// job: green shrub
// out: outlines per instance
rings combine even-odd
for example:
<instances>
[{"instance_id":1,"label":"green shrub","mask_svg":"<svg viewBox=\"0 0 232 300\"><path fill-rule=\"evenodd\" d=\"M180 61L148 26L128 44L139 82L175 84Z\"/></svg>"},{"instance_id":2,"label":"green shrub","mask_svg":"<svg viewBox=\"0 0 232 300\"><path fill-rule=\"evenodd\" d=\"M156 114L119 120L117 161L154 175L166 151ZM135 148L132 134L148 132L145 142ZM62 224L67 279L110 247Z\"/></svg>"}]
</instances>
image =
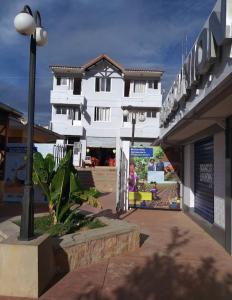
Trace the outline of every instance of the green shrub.
<instances>
[{"instance_id":1,"label":"green shrub","mask_svg":"<svg viewBox=\"0 0 232 300\"><path fill-rule=\"evenodd\" d=\"M88 202L91 206L100 207L100 203L96 198L99 192L95 189L83 190L80 185L77 172L74 167L72 161L72 151L69 151L66 155L60 162L56 169L54 155L48 154L44 159L40 152L34 153L33 174L33 183L39 185L48 202L48 206L51 222L53 225L60 224L56 227L64 227L64 228L72 226L77 217L77 210L84 202Z\"/></svg>"}]
</instances>

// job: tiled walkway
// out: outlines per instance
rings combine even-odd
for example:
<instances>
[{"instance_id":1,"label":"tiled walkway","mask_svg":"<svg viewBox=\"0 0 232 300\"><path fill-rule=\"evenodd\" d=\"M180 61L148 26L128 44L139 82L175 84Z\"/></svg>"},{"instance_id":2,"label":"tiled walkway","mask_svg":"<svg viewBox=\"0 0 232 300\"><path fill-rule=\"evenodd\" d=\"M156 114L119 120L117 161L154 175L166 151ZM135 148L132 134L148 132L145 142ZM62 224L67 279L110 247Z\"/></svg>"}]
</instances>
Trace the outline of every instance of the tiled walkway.
<instances>
[{"instance_id":1,"label":"tiled walkway","mask_svg":"<svg viewBox=\"0 0 232 300\"><path fill-rule=\"evenodd\" d=\"M108 300L211 300L232 300L232 259L225 250L197 225L181 212L133 210L126 216L121 217L140 226L142 235L142 245L140 249L133 253L126 255L112 258L101 263L77 270L68 274L47 291L40 299L47 300L58 299L67 300L93 300L97 299ZM116 216L112 210L114 195L110 194L102 197L103 210L107 215ZM13 298L0 298L1 299L13 299Z\"/></svg>"}]
</instances>

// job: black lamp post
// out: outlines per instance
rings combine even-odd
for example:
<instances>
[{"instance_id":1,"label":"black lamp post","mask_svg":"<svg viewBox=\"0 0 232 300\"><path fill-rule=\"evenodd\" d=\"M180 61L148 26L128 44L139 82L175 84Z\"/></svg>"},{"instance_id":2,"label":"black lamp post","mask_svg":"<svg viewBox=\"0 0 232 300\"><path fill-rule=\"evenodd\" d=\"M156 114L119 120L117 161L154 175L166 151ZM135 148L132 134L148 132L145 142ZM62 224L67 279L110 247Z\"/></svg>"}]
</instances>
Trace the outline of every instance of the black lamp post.
<instances>
[{"instance_id":1,"label":"black lamp post","mask_svg":"<svg viewBox=\"0 0 232 300\"><path fill-rule=\"evenodd\" d=\"M14 22L15 27L18 32L24 35L30 35L30 54L29 77L28 104L27 140L26 165L26 174L24 190L24 196L23 200L20 233L19 240L28 240L34 237L34 194L32 177L33 167L33 141L34 121L35 99L35 85L36 63L36 46L44 46L47 42L47 32L42 28L41 23L41 17L39 12L37 10L33 15L32 11L28 5L26 5L21 13L20 13L15 17Z\"/></svg>"},{"instance_id":2,"label":"black lamp post","mask_svg":"<svg viewBox=\"0 0 232 300\"><path fill-rule=\"evenodd\" d=\"M134 138L135 132L136 118L136 113L132 112L132 132L131 145L134 146Z\"/></svg>"},{"instance_id":3,"label":"black lamp post","mask_svg":"<svg viewBox=\"0 0 232 300\"><path fill-rule=\"evenodd\" d=\"M131 146L134 146L135 133L136 117L138 112L135 110L134 109L132 106L128 106L123 112L123 116L128 118L130 113L132 114L132 133L131 142ZM139 119L142 123L143 122L145 121L145 117L144 114L141 114Z\"/></svg>"}]
</instances>

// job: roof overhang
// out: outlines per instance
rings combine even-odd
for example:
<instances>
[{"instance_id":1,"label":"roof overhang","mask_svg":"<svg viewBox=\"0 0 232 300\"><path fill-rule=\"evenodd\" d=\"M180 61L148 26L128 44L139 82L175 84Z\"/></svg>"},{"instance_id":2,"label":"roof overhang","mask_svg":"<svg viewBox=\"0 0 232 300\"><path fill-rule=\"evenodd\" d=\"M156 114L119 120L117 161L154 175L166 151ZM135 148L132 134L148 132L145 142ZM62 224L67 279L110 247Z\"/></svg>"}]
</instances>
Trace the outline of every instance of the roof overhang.
<instances>
[{"instance_id":1,"label":"roof overhang","mask_svg":"<svg viewBox=\"0 0 232 300\"><path fill-rule=\"evenodd\" d=\"M153 78L151 79L155 78L160 79L162 76L164 72L160 70L130 70L126 69L124 72L125 79L126 77L127 79L134 78L141 78L141 77L146 79Z\"/></svg>"},{"instance_id":2,"label":"roof overhang","mask_svg":"<svg viewBox=\"0 0 232 300\"><path fill-rule=\"evenodd\" d=\"M225 119L232 115L232 85L231 87L232 74L230 74L225 80L212 91L199 103L191 110L180 120L167 132L161 137L161 141L168 143L180 143L185 144L211 134L220 130L225 130Z\"/></svg>"},{"instance_id":3,"label":"roof overhang","mask_svg":"<svg viewBox=\"0 0 232 300\"><path fill-rule=\"evenodd\" d=\"M70 75L77 76L82 76L84 72L83 68L81 67L62 66L50 66L50 68L52 71L56 76L61 75L59 76L63 75L66 76Z\"/></svg>"},{"instance_id":4,"label":"roof overhang","mask_svg":"<svg viewBox=\"0 0 232 300\"><path fill-rule=\"evenodd\" d=\"M33 141L39 143L52 143L56 142L57 139L61 139L65 138L61 135L43 127L35 124L34 127L34 132ZM15 137L23 139L27 139L27 124L24 120L11 117L9 119L9 126L8 131L7 133L8 137Z\"/></svg>"},{"instance_id":5,"label":"roof overhang","mask_svg":"<svg viewBox=\"0 0 232 300\"><path fill-rule=\"evenodd\" d=\"M78 76L83 76L85 72L87 72L94 68L96 65L103 61L106 61L121 73L122 73L125 78L129 79L142 78L140 77L147 79L152 78L152 79L156 78L159 79L163 76L164 71L156 69L129 68L125 68L117 62L109 57L108 55L104 54L101 55L82 66L73 67L71 66L66 66L56 65L50 66L50 68L55 75L57 76L61 75L66 76L70 75L80 77Z\"/></svg>"},{"instance_id":6,"label":"roof overhang","mask_svg":"<svg viewBox=\"0 0 232 300\"><path fill-rule=\"evenodd\" d=\"M23 116L23 114L17 110L13 108L12 107L5 104L1 102L0 103L0 113L5 113L19 118Z\"/></svg>"},{"instance_id":7,"label":"roof overhang","mask_svg":"<svg viewBox=\"0 0 232 300\"><path fill-rule=\"evenodd\" d=\"M95 66L100 62L102 61L106 61L116 68L118 70L123 73L124 71L124 69L119 63L112 59L107 55L105 54L103 54L94 59L89 62L83 66L84 71L88 71L89 70Z\"/></svg>"}]
</instances>

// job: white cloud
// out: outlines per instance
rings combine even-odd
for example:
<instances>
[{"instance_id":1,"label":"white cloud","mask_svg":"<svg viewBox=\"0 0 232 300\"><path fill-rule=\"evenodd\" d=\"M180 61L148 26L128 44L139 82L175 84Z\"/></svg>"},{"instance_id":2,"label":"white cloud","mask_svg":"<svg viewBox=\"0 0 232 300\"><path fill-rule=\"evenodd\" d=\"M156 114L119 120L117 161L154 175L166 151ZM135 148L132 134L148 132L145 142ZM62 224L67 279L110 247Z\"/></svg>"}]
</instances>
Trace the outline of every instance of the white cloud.
<instances>
[{"instance_id":1,"label":"white cloud","mask_svg":"<svg viewBox=\"0 0 232 300\"><path fill-rule=\"evenodd\" d=\"M203 2L199 0L174 0L158 0L154 1L136 0L60 0L30 0L26 2L34 9L39 9L42 17L42 22L48 31L49 39L49 44L38 50L38 61L37 76L38 81L37 94L40 99L43 112L40 111L40 116L49 115L49 94L51 75L48 68L49 64L63 64L80 65L102 53L106 53L126 66L158 67L165 69L164 86L168 86L175 77L181 62L181 42L187 34L191 42L199 31L212 7L214 0L207 0ZM16 89L20 87L24 91L19 95L21 104L25 102L27 83L25 79L28 74L28 54L25 50L28 46L20 35L16 33L13 24L14 17L24 6L25 0L0 0L2 5L0 13L0 54L4 61L9 61L2 71L12 85L15 81L12 77L24 77L24 81L13 85ZM4 96L7 97L7 90ZM12 95L9 91L8 95Z\"/></svg>"}]
</instances>

